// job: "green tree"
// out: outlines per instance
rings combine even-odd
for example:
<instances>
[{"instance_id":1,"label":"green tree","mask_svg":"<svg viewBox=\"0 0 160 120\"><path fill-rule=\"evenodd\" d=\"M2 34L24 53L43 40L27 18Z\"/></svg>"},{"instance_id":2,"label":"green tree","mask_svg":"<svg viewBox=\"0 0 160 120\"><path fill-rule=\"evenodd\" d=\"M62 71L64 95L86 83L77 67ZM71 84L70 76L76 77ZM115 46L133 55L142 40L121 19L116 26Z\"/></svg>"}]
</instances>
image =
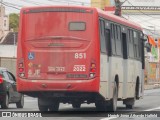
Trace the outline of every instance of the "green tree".
<instances>
[{"instance_id":1,"label":"green tree","mask_svg":"<svg viewBox=\"0 0 160 120\"><path fill-rule=\"evenodd\" d=\"M10 30L13 29L16 33L18 31L19 21L19 14L13 13L12 12L9 16L9 28Z\"/></svg>"}]
</instances>

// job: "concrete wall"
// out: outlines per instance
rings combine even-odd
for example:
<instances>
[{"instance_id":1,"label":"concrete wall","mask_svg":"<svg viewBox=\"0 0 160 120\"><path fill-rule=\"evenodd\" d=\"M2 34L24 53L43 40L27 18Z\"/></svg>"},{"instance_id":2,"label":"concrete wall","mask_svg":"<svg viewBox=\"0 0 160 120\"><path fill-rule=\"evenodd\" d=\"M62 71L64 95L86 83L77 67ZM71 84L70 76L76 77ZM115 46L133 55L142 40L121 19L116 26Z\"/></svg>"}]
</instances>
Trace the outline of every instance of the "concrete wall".
<instances>
[{"instance_id":1,"label":"concrete wall","mask_svg":"<svg viewBox=\"0 0 160 120\"><path fill-rule=\"evenodd\" d=\"M15 75L16 75L16 64L17 50L17 46L15 45L0 45L0 67L4 67L8 69L9 71Z\"/></svg>"},{"instance_id":2,"label":"concrete wall","mask_svg":"<svg viewBox=\"0 0 160 120\"><path fill-rule=\"evenodd\" d=\"M13 45L0 45L0 57L4 57L15 58L17 57L17 46Z\"/></svg>"},{"instance_id":3,"label":"concrete wall","mask_svg":"<svg viewBox=\"0 0 160 120\"><path fill-rule=\"evenodd\" d=\"M16 75L16 58L6 58L0 57L0 67L4 67L8 69L9 71L15 75Z\"/></svg>"}]
</instances>

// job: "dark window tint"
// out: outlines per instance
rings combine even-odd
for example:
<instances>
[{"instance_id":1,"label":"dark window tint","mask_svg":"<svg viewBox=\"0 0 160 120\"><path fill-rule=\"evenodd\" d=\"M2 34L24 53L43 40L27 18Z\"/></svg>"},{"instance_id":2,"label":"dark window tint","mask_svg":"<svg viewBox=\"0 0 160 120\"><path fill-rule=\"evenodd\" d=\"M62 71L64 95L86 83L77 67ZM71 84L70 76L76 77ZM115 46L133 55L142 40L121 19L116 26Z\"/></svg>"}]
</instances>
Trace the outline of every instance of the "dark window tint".
<instances>
[{"instance_id":1,"label":"dark window tint","mask_svg":"<svg viewBox=\"0 0 160 120\"><path fill-rule=\"evenodd\" d=\"M122 54L122 49L121 36L121 30L119 25L116 25L116 35L115 33L116 37L116 52L118 56L121 56Z\"/></svg>"},{"instance_id":2,"label":"dark window tint","mask_svg":"<svg viewBox=\"0 0 160 120\"><path fill-rule=\"evenodd\" d=\"M133 30L130 30L129 28L128 33L128 40L129 38L128 43L128 48L129 54L128 54L130 58L134 58L134 48L133 35Z\"/></svg>"},{"instance_id":3,"label":"dark window tint","mask_svg":"<svg viewBox=\"0 0 160 120\"><path fill-rule=\"evenodd\" d=\"M114 24L111 24L111 42L112 54L115 55L116 55L116 44L115 39L116 41L115 34L115 29Z\"/></svg>"},{"instance_id":4,"label":"dark window tint","mask_svg":"<svg viewBox=\"0 0 160 120\"><path fill-rule=\"evenodd\" d=\"M107 48L108 52L108 55L111 56L111 42L110 31L111 30L107 29L105 31L105 37L106 41L105 39L107 46L108 50Z\"/></svg>"},{"instance_id":5,"label":"dark window tint","mask_svg":"<svg viewBox=\"0 0 160 120\"><path fill-rule=\"evenodd\" d=\"M69 25L69 30L74 31L84 31L86 28L86 23L84 22L70 22Z\"/></svg>"},{"instance_id":6,"label":"dark window tint","mask_svg":"<svg viewBox=\"0 0 160 120\"><path fill-rule=\"evenodd\" d=\"M128 59L128 55L127 44L127 40L126 33L122 33L122 43L123 53L123 57L124 59Z\"/></svg>"},{"instance_id":7,"label":"dark window tint","mask_svg":"<svg viewBox=\"0 0 160 120\"><path fill-rule=\"evenodd\" d=\"M107 53L107 50L105 38L105 21L101 19L100 20L100 42L101 52L103 53Z\"/></svg>"}]
</instances>

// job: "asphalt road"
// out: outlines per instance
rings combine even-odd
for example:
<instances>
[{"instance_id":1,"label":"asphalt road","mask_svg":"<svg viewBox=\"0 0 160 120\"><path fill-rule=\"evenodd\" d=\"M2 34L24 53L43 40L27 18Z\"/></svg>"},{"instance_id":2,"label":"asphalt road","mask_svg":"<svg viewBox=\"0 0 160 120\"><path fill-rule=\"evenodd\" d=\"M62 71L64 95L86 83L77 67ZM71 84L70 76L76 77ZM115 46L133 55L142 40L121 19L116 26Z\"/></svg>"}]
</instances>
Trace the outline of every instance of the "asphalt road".
<instances>
[{"instance_id":1,"label":"asphalt road","mask_svg":"<svg viewBox=\"0 0 160 120\"><path fill-rule=\"evenodd\" d=\"M73 109L71 105L69 104L60 104L60 112L54 113L49 113L44 115L47 116L53 116L51 117L47 117L45 120L55 119L58 120L75 120L73 119L80 120L86 119L99 120L142 120L156 120L160 119L160 118L155 117L160 114L160 89L153 89L151 90L145 90L144 97L143 99L136 101L135 108L132 110L124 108L126 107L121 103L123 102L118 102L118 113L110 113L96 112L96 109L94 104L83 104L81 108L79 109ZM5 110L4 109L0 109L0 111L19 111L17 112L26 111L33 111L37 112L38 110L37 100L38 99L26 96L25 97L25 104L23 109L17 109L15 104L10 104L9 109ZM36 120L44 120L44 119L45 118L33 118ZM16 118L12 118L12 120L19 120ZM148 114L148 118L143 116L147 116ZM154 112L154 113L152 112L153 110ZM123 117L121 116L122 114L123 116ZM7 120L9 120L8 117ZM130 115L132 114L133 116Z\"/></svg>"}]
</instances>

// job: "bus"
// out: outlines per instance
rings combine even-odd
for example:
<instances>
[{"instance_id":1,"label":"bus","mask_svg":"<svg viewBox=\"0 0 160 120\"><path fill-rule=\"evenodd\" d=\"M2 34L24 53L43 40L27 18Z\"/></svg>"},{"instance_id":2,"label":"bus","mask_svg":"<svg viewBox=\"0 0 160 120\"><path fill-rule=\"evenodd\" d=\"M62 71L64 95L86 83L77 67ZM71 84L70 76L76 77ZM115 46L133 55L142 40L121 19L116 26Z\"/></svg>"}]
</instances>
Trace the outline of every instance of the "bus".
<instances>
[{"instance_id":1,"label":"bus","mask_svg":"<svg viewBox=\"0 0 160 120\"><path fill-rule=\"evenodd\" d=\"M143 98L144 68L144 41L142 29L139 25L122 18L93 7L75 6L41 6L39 7L26 7L21 9L20 16L19 31L17 53L17 88L19 92L34 97L38 97L38 106L40 111L58 111L60 103L71 103L73 108L80 108L82 103L88 103L86 104L95 103L96 110L105 111L117 111L117 101L122 101L126 108L132 109L136 100Z\"/></svg>"}]
</instances>

